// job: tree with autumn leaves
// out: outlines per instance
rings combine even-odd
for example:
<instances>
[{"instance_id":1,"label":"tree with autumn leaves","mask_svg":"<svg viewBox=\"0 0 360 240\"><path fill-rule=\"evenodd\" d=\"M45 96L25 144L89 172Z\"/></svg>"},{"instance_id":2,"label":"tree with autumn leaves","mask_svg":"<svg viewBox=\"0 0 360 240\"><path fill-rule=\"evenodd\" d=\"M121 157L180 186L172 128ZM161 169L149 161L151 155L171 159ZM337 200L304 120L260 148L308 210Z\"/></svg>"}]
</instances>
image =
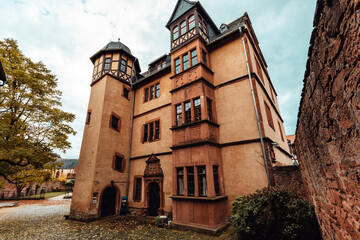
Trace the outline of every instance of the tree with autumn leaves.
<instances>
[{"instance_id":1,"label":"tree with autumn leaves","mask_svg":"<svg viewBox=\"0 0 360 240\"><path fill-rule=\"evenodd\" d=\"M9 182L19 186L18 194L27 183L34 182L42 182L48 180L52 170L57 167L56 162L56 156L53 150L58 149L64 151L72 146L67 138L71 134L75 135L75 131L69 124L75 119L75 115L61 110L61 93L57 88L57 77L51 73L42 62L34 62L20 51L16 40L10 39L4 39L0 44L0 60L4 68L8 81L4 86L0 87L0 176Z\"/></svg>"}]
</instances>

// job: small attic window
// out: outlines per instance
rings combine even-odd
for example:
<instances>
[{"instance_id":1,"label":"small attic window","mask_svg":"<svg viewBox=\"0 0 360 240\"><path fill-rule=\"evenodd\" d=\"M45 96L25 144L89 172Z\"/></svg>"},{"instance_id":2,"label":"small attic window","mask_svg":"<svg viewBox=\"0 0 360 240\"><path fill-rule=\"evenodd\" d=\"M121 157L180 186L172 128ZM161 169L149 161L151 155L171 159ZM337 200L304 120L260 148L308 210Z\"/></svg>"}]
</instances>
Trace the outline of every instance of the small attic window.
<instances>
[{"instance_id":1,"label":"small attic window","mask_svg":"<svg viewBox=\"0 0 360 240\"><path fill-rule=\"evenodd\" d=\"M222 24L220 27L220 32L222 33L227 30L228 30L228 26L226 24Z\"/></svg>"}]
</instances>

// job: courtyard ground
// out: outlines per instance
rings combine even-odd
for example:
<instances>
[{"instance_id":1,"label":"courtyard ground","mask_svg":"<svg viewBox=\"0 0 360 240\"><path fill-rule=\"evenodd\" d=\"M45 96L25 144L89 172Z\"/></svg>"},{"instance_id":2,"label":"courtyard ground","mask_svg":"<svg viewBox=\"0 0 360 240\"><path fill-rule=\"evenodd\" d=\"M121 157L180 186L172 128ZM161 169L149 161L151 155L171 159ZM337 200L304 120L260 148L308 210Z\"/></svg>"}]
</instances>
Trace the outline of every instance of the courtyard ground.
<instances>
[{"instance_id":1,"label":"courtyard ground","mask_svg":"<svg viewBox=\"0 0 360 240\"><path fill-rule=\"evenodd\" d=\"M232 239L232 229L228 230L220 236L211 236L190 232L171 229L163 229L155 227L147 221L143 221L139 218L123 216L116 216L89 223L83 223L64 219L64 215L69 214L71 200L65 199L60 196L54 198L42 200L20 200L18 205L14 207L6 207L0 208L0 239L94 239Z\"/></svg>"}]
</instances>

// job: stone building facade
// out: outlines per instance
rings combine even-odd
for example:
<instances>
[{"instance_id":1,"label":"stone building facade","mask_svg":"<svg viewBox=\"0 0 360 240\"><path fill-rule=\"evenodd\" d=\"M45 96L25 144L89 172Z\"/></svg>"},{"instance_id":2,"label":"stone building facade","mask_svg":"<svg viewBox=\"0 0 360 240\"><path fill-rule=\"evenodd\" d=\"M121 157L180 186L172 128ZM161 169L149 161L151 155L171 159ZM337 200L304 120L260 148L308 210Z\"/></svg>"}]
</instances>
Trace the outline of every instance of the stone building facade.
<instances>
[{"instance_id":1,"label":"stone building facade","mask_svg":"<svg viewBox=\"0 0 360 240\"><path fill-rule=\"evenodd\" d=\"M129 48L120 42L111 42L91 57L94 67L88 111L80 155L72 204L70 218L85 221L120 213L120 197L127 197L128 213L154 216L172 212L174 224L216 231L226 225L231 208L231 203L237 196L250 193L274 183L272 167L292 164L276 94L267 71L267 65L259 47L257 39L247 14L228 24L223 24L218 28L200 3L184 0L179 0L166 26L170 31L170 53L162 56L150 63L148 72L141 73L139 61L131 52Z\"/></svg>"},{"instance_id":2,"label":"stone building facade","mask_svg":"<svg viewBox=\"0 0 360 240\"><path fill-rule=\"evenodd\" d=\"M304 84L297 125L295 145L303 178L308 191L308 197L313 201L324 239L360 239L360 136L359 132L360 128L360 39L359 35L360 29L360 2L355 0L326 1L318 0L314 21L314 28L311 39L306 70L304 78Z\"/></svg>"}]
</instances>

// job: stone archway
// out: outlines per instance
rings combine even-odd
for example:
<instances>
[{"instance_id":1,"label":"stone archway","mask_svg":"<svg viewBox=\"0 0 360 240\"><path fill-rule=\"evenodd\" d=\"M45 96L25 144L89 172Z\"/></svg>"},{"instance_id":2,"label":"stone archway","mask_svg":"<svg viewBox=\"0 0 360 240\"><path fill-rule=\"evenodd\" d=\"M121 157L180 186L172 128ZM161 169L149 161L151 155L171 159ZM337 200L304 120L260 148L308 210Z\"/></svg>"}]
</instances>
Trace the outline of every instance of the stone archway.
<instances>
[{"instance_id":1,"label":"stone archway","mask_svg":"<svg viewBox=\"0 0 360 240\"><path fill-rule=\"evenodd\" d=\"M146 162L146 167L144 173L144 179L146 192L145 195L145 203L143 215L157 216L163 214L164 203L163 182L163 172L161 167L160 160L153 153Z\"/></svg>"},{"instance_id":2,"label":"stone archway","mask_svg":"<svg viewBox=\"0 0 360 240\"><path fill-rule=\"evenodd\" d=\"M112 216L110 215L115 215L116 211L116 201L117 191L115 187L111 186L110 186L106 188L105 188L102 194L101 199L101 217Z\"/></svg>"}]
</instances>

